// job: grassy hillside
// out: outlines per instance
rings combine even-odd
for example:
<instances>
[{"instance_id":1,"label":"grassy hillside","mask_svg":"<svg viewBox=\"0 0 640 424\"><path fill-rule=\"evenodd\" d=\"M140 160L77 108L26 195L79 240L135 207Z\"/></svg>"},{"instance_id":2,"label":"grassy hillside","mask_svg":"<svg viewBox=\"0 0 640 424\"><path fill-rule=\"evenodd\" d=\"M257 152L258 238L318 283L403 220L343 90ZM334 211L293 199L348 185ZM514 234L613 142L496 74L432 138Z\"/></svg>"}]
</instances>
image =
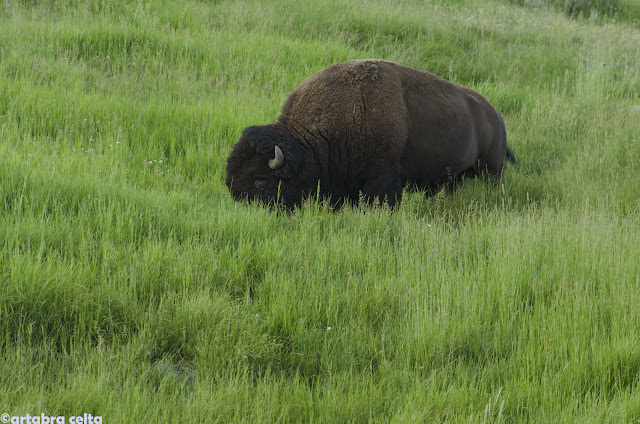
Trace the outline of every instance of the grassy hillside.
<instances>
[{"instance_id":1,"label":"grassy hillside","mask_svg":"<svg viewBox=\"0 0 640 424\"><path fill-rule=\"evenodd\" d=\"M0 2L0 412L12 415L100 415L105 422L554 422L639 422L640 414L640 14L637 0L619 0L614 11L585 5L578 14L561 2L429 0L309 1L22 1ZM311 202L290 215L232 201L224 184L225 159L244 126L273 122L286 96L308 76L332 63L358 58L382 58L427 70L483 93L505 117L509 140L521 163L508 168L499 186L469 181L452 196L407 193L398 211L354 207L335 212Z\"/></svg>"}]
</instances>

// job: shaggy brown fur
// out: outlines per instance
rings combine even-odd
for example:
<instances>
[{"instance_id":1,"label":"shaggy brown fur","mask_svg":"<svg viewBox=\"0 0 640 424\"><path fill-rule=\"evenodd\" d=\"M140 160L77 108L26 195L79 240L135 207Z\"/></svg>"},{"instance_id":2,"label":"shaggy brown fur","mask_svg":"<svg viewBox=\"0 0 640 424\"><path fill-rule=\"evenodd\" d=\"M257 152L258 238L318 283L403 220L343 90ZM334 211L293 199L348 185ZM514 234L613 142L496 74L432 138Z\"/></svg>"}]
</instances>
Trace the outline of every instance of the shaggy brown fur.
<instances>
[{"instance_id":1,"label":"shaggy brown fur","mask_svg":"<svg viewBox=\"0 0 640 424\"><path fill-rule=\"evenodd\" d=\"M505 127L502 117L484 97L472 90L449 82L430 73L382 60L355 60L333 65L309 77L288 97L275 124L247 128L228 158L226 183L234 197L270 202L277 201L289 206L298 205L304 197L319 194L339 204L346 200L357 201L362 194L367 200L386 199L392 207L400 199L404 185L424 190L430 196L446 185L451 191L463 175L501 176L505 158L516 160L507 148ZM275 145L283 152L284 164L278 169L271 169L267 162L274 157Z\"/></svg>"}]
</instances>

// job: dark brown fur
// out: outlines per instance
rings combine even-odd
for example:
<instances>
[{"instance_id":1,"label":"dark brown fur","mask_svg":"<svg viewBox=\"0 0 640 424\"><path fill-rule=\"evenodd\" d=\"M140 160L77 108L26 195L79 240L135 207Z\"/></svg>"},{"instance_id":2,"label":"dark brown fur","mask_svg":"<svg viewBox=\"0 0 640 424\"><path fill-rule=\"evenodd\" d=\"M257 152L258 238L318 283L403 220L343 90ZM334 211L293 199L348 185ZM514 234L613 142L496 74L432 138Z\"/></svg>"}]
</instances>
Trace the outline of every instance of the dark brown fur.
<instances>
[{"instance_id":1,"label":"dark brown fur","mask_svg":"<svg viewBox=\"0 0 640 424\"><path fill-rule=\"evenodd\" d=\"M346 200L355 201L362 195L367 199L386 199L391 206L400 201L404 185L424 190L430 196L446 185L450 191L463 176L500 176L506 159L515 159L507 147L505 126L502 117L484 97L472 90L449 82L430 73L382 60L355 60L333 65L309 77L288 97L275 124L247 128L228 158L226 183L234 197L271 202L278 201L288 206L298 205L304 197L318 194L339 204ZM283 168L274 171L266 164L273 156L276 144L282 151L285 159Z\"/></svg>"}]
</instances>

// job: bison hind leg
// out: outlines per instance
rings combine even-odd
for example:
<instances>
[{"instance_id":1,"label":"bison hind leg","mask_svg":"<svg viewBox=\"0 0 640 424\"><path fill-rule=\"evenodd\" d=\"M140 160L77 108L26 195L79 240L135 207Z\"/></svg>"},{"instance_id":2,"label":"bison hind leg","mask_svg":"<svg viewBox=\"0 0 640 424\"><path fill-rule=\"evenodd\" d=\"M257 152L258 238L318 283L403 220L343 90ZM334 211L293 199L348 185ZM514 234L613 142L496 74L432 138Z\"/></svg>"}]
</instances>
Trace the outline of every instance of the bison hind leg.
<instances>
[{"instance_id":1,"label":"bison hind leg","mask_svg":"<svg viewBox=\"0 0 640 424\"><path fill-rule=\"evenodd\" d=\"M449 177L449 180L445 186L446 193L450 195L463 183L465 179L478 177L479 173L478 172L478 168L474 166L463 171L457 173Z\"/></svg>"},{"instance_id":2,"label":"bison hind leg","mask_svg":"<svg viewBox=\"0 0 640 424\"><path fill-rule=\"evenodd\" d=\"M479 160L478 163L478 176L482 178L483 180L487 179L497 181L500 179L505 165L505 158L500 159L496 159L491 161Z\"/></svg>"}]
</instances>

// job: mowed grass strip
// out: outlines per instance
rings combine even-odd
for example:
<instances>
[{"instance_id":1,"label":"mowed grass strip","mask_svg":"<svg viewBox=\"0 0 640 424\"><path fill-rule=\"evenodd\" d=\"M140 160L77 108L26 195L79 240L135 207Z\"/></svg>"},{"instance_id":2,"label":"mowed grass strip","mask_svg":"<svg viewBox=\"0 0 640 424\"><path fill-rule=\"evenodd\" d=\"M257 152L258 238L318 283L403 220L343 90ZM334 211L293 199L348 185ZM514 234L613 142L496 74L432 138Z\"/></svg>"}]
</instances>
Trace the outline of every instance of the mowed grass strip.
<instances>
[{"instance_id":1,"label":"mowed grass strip","mask_svg":"<svg viewBox=\"0 0 640 424\"><path fill-rule=\"evenodd\" d=\"M473 1L283 2L4 2L0 7L0 406L11 415L100 415L107 422L159 421L484 422L634 422L640 418L640 239L640 35L633 1L622 2L618 12L574 14L527 3ZM454 195L407 193L398 211L354 206L335 212L321 202L310 201L291 214L232 201L224 184L226 156L245 126L273 122L286 95L311 74L337 61L371 57L391 60L430 71L483 93L504 114L510 142L519 159L498 183L468 181Z\"/></svg>"}]
</instances>

